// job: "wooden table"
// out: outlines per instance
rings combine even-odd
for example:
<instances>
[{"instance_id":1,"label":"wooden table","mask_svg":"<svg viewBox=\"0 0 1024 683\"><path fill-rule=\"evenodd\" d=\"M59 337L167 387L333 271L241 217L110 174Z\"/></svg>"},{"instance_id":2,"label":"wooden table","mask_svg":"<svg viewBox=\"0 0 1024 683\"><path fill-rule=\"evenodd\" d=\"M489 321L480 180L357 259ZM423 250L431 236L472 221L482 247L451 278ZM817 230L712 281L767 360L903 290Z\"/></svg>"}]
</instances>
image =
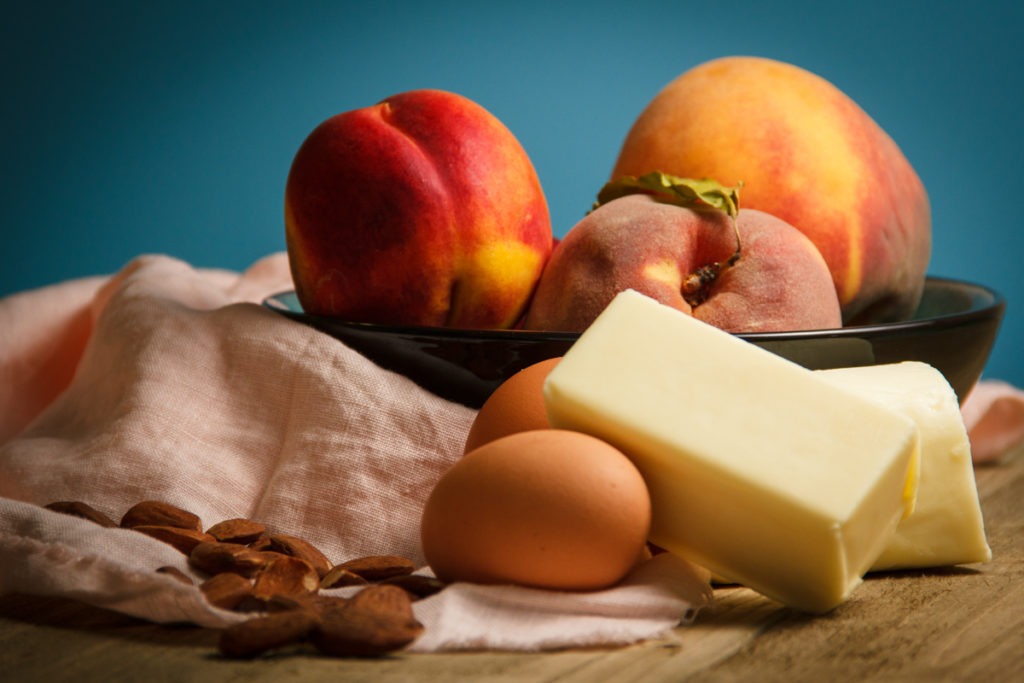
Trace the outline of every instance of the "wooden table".
<instances>
[{"instance_id":1,"label":"wooden table","mask_svg":"<svg viewBox=\"0 0 1024 683\"><path fill-rule=\"evenodd\" d=\"M541 654L505 653L470 653L396 656L378 660L340 660L296 651L254 661L229 661L216 655L217 632L196 627L158 626L74 602L20 595L0 597L0 682L89 681L289 682L338 681L553 681L578 683L640 681L864 681L1024 681L1024 448L995 465L976 469L993 561L981 566L871 575L847 603L824 617L799 614L741 588L718 589L716 605L702 612L694 626L676 628L673 637L618 649L580 650Z\"/></svg>"}]
</instances>

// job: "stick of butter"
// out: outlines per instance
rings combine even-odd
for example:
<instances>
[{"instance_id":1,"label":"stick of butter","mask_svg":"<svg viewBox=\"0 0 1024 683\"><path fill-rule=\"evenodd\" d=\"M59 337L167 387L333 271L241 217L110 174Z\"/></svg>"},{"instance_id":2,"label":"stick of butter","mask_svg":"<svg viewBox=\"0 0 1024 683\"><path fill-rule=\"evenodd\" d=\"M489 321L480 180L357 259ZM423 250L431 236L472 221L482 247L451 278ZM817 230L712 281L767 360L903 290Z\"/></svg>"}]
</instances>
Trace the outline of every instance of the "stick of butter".
<instances>
[{"instance_id":1,"label":"stick of butter","mask_svg":"<svg viewBox=\"0 0 1024 683\"><path fill-rule=\"evenodd\" d=\"M804 611L826 612L845 600L886 546L899 520L906 514L916 492L906 483L916 469L918 428L909 418L825 381L815 373L631 290L620 293L574 344L544 382L545 403L552 426L590 433L615 445L632 459L647 482L652 502L651 542L781 602Z\"/></svg>"},{"instance_id":2,"label":"stick of butter","mask_svg":"<svg viewBox=\"0 0 1024 683\"><path fill-rule=\"evenodd\" d=\"M820 376L839 387L852 391L908 416L918 424L920 432L920 470L917 497L913 513L899 523L894 535L879 558L873 563L872 570L936 567L989 561L992 553L987 542L975 479L969 440L955 393L939 371L927 364L916 362L894 364L819 371Z\"/></svg>"}]
</instances>

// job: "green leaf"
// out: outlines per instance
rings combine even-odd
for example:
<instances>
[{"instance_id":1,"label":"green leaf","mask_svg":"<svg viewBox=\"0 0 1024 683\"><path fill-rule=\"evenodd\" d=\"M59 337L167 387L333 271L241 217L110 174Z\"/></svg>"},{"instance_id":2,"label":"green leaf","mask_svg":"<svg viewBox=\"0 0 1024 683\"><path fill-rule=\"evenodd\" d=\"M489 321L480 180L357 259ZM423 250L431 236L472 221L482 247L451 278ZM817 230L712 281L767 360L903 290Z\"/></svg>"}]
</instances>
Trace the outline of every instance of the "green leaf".
<instances>
[{"instance_id":1,"label":"green leaf","mask_svg":"<svg viewBox=\"0 0 1024 683\"><path fill-rule=\"evenodd\" d=\"M739 192L742 186L742 182L733 187L725 186L711 178L697 179L683 178L656 171L640 176L625 176L607 183L599 192L592 210L619 198L633 194L645 194L655 196L659 201L693 209L710 208L720 210L735 220L739 210Z\"/></svg>"}]
</instances>

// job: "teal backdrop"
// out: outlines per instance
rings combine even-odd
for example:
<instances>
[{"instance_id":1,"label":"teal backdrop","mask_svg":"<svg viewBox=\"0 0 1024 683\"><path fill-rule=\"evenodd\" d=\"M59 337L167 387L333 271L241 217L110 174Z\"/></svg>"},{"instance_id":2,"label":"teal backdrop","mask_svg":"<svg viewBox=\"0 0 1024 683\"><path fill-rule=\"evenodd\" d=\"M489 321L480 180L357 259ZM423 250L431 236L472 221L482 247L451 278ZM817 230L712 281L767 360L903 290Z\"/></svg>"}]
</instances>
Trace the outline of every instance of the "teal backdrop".
<instances>
[{"instance_id":1,"label":"teal backdrop","mask_svg":"<svg viewBox=\"0 0 1024 683\"><path fill-rule=\"evenodd\" d=\"M697 63L722 55L751 54L789 61L826 77L858 102L899 144L928 187L933 209L932 274L979 281L1003 291L1010 306L986 375L1024 385L1024 365L1017 350L1024 331L1024 289L1019 272L1024 236L1021 212L1024 102L1024 3L976 1L732 2L461 2L388 2L5 2L0 23L3 87L0 108L3 181L0 185L0 227L3 231L0 296L70 278L115 271L139 253L165 253L201 266L241 269L264 254L284 249L282 195L291 157L307 133L322 119L405 90L428 87L452 90L474 99L500 118L526 146L543 182L557 234L564 234L586 211L608 174L631 121L662 86Z\"/></svg>"}]
</instances>

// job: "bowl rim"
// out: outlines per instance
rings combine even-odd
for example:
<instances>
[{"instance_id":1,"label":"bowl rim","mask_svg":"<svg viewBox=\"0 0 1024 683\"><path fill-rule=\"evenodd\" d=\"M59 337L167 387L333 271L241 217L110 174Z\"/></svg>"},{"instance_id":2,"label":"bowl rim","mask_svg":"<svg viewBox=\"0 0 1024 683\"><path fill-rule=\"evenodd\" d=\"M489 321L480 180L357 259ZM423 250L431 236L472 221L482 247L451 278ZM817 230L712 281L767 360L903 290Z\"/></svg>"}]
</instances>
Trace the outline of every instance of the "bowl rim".
<instances>
[{"instance_id":1,"label":"bowl rim","mask_svg":"<svg viewBox=\"0 0 1024 683\"><path fill-rule=\"evenodd\" d=\"M894 335L934 328L944 328L966 325L1005 309L1006 301L1000 292L990 287L958 278L927 276L925 284L966 288L975 296L985 298L985 303L969 309L925 318L914 318L902 321L817 329L767 332L737 332L735 336L752 341L772 341ZM310 314L293 308L282 302L283 297L297 297L295 290L284 290L265 297L262 303L264 307L297 319L315 321L327 326L337 326L365 332L373 332L397 335L442 338L457 338L472 337L479 340L510 340L543 339L553 341L572 341L579 337L580 332L539 330L464 328L409 325L396 325L353 321L327 316Z\"/></svg>"}]
</instances>

